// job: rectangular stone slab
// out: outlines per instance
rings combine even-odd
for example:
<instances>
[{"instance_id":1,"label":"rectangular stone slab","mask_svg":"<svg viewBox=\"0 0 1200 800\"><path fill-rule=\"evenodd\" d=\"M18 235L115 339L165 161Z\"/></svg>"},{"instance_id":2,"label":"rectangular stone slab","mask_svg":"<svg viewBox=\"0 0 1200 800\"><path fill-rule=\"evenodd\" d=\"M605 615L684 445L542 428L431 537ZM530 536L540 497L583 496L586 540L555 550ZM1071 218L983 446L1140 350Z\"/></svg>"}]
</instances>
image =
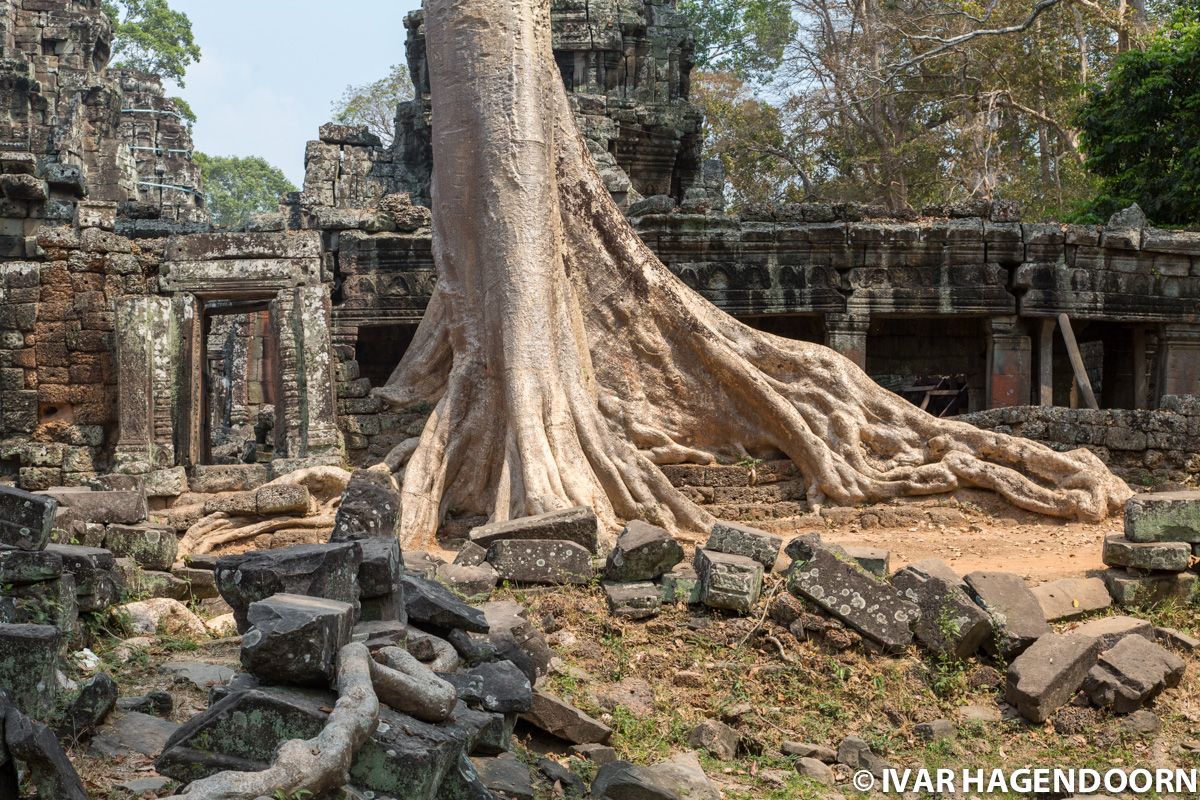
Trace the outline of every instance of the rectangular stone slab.
<instances>
[{"instance_id":1,"label":"rectangular stone slab","mask_svg":"<svg viewBox=\"0 0 1200 800\"><path fill-rule=\"evenodd\" d=\"M920 619L920 609L892 586L876 579L855 564L848 564L827 550L817 547L808 561L794 563L788 575L788 588L791 593L809 601L890 652L904 650L913 640L912 626Z\"/></svg>"},{"instance_id":2,"label":"rectangular stone slab","mask_svg":"<svg viewBox=\"0 0 1200 800\"><path fill-rule=\"evenodd\" d=\"M1006 686L1006 701L1017 708L1023 717L1035 723L1043 722L1070 700L1081 686L1100 653L1101 641L1094 637L1073 634L1065 635L1052 632L1044 635L1013 661L1008 670Z\"/></svg>"},{"instance_id":3,"label":"rectangular stone slab","mask_svg":"<svg viewBox=\"0 0 1200 800\"><path fill-rule=\"evenodd\" d=\"M0 550L0 586L9 585L19 585L54 580L62 574L63 564L61 556L52 551L8 550Z\"/></svg>"},{"instance_id":4,"label":"rectangular stone slab","mask_svg":"<svg viewBox=\"0 0 1200 800\"><path fill-rule=\"evenodd\" d=\"M1148 571L1166 571L1181 572L1188 569L1192 555L1192 545L1185 542L1134 542L1119 534L1105 537L1102 557L1106 565Z\"/></svg>"},{"instance_id":5,"label":"rectangular stone slab","mask_svg":"<svg viewBox=\"0 0 1200 800\"><path fill-rule=\"evenodd\" d=\"M959 581L949 582L940 574L933 574L914 564L899 570L892 578L892 585L919 607L921 614L913 629L916 637L923 646L936 653L948 653L964 659L974 654L991 635L993 630L990 617L969 598Z\"/></svg>"},{"instance_id":6,"label":"rectangular stone slab","mask_svg":"<svg viewBox=\"0 0 1200 800\"><path fill-rule=\"evenodd\" d=\"M42 550L48 542L58 506L57 501L45 495L37 495L10 487L0 487L0 545L26 550Z\"/></svg>"},{"instance_id":7,"label":"rectangular stone slab","mask_svg":"<svg viewBox=\"0 0 1200 800\"><path fill-rule=\"evenodd\" d=\"M1031 589L1043 611L1045 618L1050 622L1074 619L1091 613L1109 608L1113 601L1102 579L1094 577L1085 578L1066 578L1042 584Z\"/></svg>"},{"instance_id":8,"label":"rectangular stone slab","mask_svg":"<svg viewBox=\"0 0 1200 800\"><path fill-rule=\"evenodd\" d=\"M782 537L744 525L727 521L719 520L714 523L705 550L743 556L751 558L763 565L766 572L773 569L783 543Z\"/></svg>"},{"instance_id":9,"label":"rectangular stone slab","mask_svg":"<svg viewBox=\"0 0 1200 800\"><path fill-rule=\"evenodd\" d=\"M520 539L506 539L493 542L489 548L487 561L493 566L501 579L524 583L559 585L563 584L585 584L591 580L594 572L589 551L578 543L562 540Z\"/></svg>"},{"instance_id":10,"label":"rectangular stone slab","mask_svg":"<svg viewBox=\"0 0 1200 800\"><path fill-rule=\"evenodd\" d=\"M141 491L95 491L78 487L57 487L38 493L53 498L58 502L60 509L69 511L69 516L86 522L132 524L145 520L148 512L146 497Z\"/></svg>"},{"instance_id":11,"label":"rectangular stone slab","mask_svg":"<svg viewBox=\"0 0 1200 800\"><path fill-rule=\"evenodd\" d=\"M1187 603L1195 597L1200 584L1200 580L1194 572L1163 572L1141 573L1118 568L1105 570L1101 576L1115 604L1121 607L1146 606L1169 600L1177 600Z\"/></svg>"},{"instance_id":12,"label":"rectangular stone slab","mask_svg":"<svg viewBox=\"0 0 1200 800\"><path fill-rule=\"evenodd\" d=\"M585 548L592 554L598 553L599 523L592 509L583 506L479 526L469 533L469 540L486 548L497 542L507 540L556 540L573 542Z\"/></svg>"},{"instance_id":13,"label":"rectangular stone slab","mask_svg":"<svg viewBox=\"0 0 1200 800\"><path fill-rule=\"evenodd\" d=\"M1200 544L1200 490L1137 494L1126 503L1124 514L1125 535L1129 540L1138 542L1161 541L1179 541Z\"/></svg>"}]
</instances>

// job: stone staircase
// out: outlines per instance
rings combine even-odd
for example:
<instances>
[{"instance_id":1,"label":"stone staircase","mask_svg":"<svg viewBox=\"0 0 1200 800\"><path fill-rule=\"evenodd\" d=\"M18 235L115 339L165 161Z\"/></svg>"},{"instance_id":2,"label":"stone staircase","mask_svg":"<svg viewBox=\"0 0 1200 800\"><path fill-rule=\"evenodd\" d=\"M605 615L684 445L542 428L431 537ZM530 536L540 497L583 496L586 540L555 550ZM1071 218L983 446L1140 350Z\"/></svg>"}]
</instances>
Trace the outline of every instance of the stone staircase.
<instances>
[{"instance_id":1,"label":"stone staircase","mask_svg":"<svg viewBox=\"0 0 1200 800\"><path fill-rule=\"evenodd\" d=\"M757 462L747 462L731 465L698 465L690 464L668 465L661 468L672 483L716 518L751 523L769 530L790 529L799 518L809 514L803 481L799 472L791 461L781 459Z\"/></svg>"}]
</instances>

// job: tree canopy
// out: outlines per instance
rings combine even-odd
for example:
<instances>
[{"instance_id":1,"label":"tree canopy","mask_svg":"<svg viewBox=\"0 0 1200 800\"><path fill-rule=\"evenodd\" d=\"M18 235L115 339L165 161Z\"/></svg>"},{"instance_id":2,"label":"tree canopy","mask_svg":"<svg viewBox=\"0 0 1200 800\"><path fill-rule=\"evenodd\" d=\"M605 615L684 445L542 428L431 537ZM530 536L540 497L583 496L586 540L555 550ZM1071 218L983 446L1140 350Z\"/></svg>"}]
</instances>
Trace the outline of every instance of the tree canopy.
<instances>
[{"instance_id":1,"label":"tree canopy","mask_svg":"<svg viewBox=\"0 0 1200 800\"><path fill-rule=\"evenodd\" d=\"M1105 80L1120 54L1143 46L1170 14L1160 3L1123 0L989 0L982 4L957 0L791 0L785 3L690 0L682 6L696 20L699 73L694 81L695 99L708 113L707 150L724 161L734 204L798 197L914 209L972 199L1018 200L1029 218L1063 215L1087 203L1096 193L1097 177L1085 167L1077 115L1089 85Z\"/></svg>"},{"instance_id":2,"label":"tree canopy","mask_svg":"<svg viewBox=\"0 0 1200 800\"><path fill-rule=\"evenodd\" d=\"M392 66L387 76L372 82L347 86L340 98L332 103L332 112L335 121L343 124L364 125L389 147L395 137L395 118L398 104L413 97L413 86L407 66L398 64Z\"/></svg>"},{"instance_id":3,"label":"tree canopy","mask_svg":"<svg viewBox=\"0 0 1200 800\"><path fill-rule=\"evenodd\" d=\"M184 86L186 71L190 65L200 60L201 51L194 39L191 22L187 15L171 8L166 0L105 0L103 7L113 24L114 31L113 50L113 64L150 73Z\"/></svg>"},{"instance_id":4,"label":"tree canopy","mask_svg":"<svg viewBox=\"0 0 1200 800\"><path fill-rule=\"evenodd\" d=\"M1102 190L1092 207L1101 218L1136 201L1150 219L1163 224L1183 224L1200 222L1200 101L1200 24L1194 7L1179 14L1176 20L1151 39L1145 49L1125 52L1117 60L1105 84L1092 89L1078 116L1087 166L1100 176Z\"/></svg>"},{"instance_id":5,"label":"tree canopy","mask_svg":"<svg viewBox=\"0 0 1200 800\"><path fill-rule=\"evenodd\" d=\"M211 156L198 152L193 155L201 170L204 191L208 208L216 225L226 228L237 228L243 226L253 214L277 210L281 194L297 190L281 170L260 157Z\"/></svg>"}]
</instances>

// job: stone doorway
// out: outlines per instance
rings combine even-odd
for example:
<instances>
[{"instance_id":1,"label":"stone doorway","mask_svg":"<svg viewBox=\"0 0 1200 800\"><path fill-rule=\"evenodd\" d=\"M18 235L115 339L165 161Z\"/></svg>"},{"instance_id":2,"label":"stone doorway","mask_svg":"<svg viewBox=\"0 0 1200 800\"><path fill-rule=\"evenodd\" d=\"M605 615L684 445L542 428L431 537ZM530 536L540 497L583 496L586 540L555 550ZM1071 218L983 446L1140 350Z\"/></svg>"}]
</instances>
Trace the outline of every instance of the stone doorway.
<instances>
[{"instance_id":1,"label":"stone doorway","mask_svg":"<svg viewBox=\"0 0 1200 800\"><path fill-rule=\"evenodd\" d=\"M275 454L274 437L276 399L278 392L278 338L270 320L269 300L247 301L213 301L205 304L203 324L204 342L200 349L203 354L203 374L200 382L203 410L200 417L203 425L201 464L261 463L270 461Z\"/></svg>"}]
</instances>

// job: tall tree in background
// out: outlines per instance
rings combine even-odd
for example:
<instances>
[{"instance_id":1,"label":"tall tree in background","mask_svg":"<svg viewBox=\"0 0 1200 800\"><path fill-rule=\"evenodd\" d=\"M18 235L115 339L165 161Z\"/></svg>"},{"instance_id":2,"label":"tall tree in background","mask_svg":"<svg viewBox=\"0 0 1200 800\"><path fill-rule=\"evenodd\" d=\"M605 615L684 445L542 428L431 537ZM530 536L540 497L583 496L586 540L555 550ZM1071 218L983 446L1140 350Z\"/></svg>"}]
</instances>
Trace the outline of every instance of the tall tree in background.
<instances>
[{"instance_id":1,"label":"tall tree in background","mask_svg":"<svg viewBox=\"0 0 1200 800\"><path fill-rule=\"evenodd\" d=\"M239 157L209 156L196 151L194 158L200 167L207 206L217 226L232 229L242 227L253 214L278 210L281 195L297 190L281 171L260 157Z\"/></svg>"},{"instance_id":2,"label":"tall tree in background","mask_svg":"<svg viewBox=\"0 0 1200 800\"><path fill-rule=\"evenodd\" d=\"M201 50L194 40L191 22L186 14L171 9L166 0L105 0L103 7L114 25L113 65L130 68L153 74L183 86L187 68L200 60Z\"/></svg>"},{"instance_id":3,"label":"tall tree in background","mask_svg":"<svg viewBox=\"0 0 1200 800\"><path fill-rule=\"evenodd\" d=\"M1087 166L1100 176L1102 191L1092 208L1101 218L1136 201L1149 218L1161 224L1198 224L1200 218L1200 23L1195 5L1180 10L1174 23L1152 38L1144 51L1131 50L1120 55L1104 86L1094 88L1079 115L1083 149L1087 156Z\"/></svg>"},{"instance_id":4,"label":"tall tree in background","mask_svg":"<svg viewBox=\"0 0 1200 800\"><path fill-rule=\"evenodd\" d=\"M390 146L395 137L395 120L398 104L413 98L413 86L407 67L393 64L387 76L376 81L364 84L347 86L341 98L332 103L332 111L335 121L345 124L364 125L373 133L377 135L386 146Z\"/></svg>"}]
</instances>

